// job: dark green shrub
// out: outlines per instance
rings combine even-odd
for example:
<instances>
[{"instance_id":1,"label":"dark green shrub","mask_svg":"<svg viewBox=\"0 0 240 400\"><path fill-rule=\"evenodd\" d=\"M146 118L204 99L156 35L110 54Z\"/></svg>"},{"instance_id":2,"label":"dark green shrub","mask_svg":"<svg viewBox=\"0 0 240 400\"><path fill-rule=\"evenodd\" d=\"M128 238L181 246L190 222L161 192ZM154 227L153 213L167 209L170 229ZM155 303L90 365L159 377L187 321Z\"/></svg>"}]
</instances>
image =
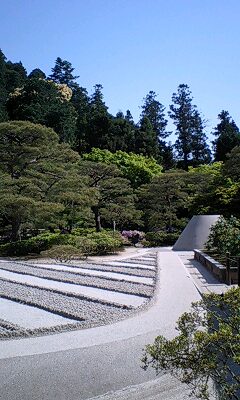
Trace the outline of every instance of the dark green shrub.
<instances>
[{"instance_id":1,"label":"dark green shrub","mask_svg":"<svg viewBox=\"0 0 240 400\"><path fill-rule=\"evenodd\" d=\"M216 251L219 255L226 255L227 251L232 256L240 255L240 220L234 217L227 219L220 217L216 224L211 227L210 232L206 246L206 250L212 250Z\"/></svg>"},{"instance_id":2,"label":"dark green shrub","mask_svg":"<svg viewBox=\"0 0 240 400\"><path fill-rule=\"evenodd\" d=\"M93 255L102 255L116 252L118 250L123 246L123 241L120 234L117 232L102 231L98 233L91 229L87 230L84 229L84 235L77 235L81 232L76 231L72 234L51 233L47 232L29 239L10 243L2 245L0 245L0 255L5 256L24 256L30 254L38 254L52 248L52 246L57 245L71 246L80 254L84 256Z\"/></svg>"},{"instance_id":3,"label":"dark green shrub","mask_svg":"<svg viewBox=\"0 0 240 400\"><path fill-rule=\"evenodd\" d=\"M5 256L24 256L30 254L40 254L40 252L46 250L50 248L54 245L63 243L65 239L64 235L59 234L61 233L45 233L40 235L39 235L26 240L8 243L0 246L0 255Z\"/></svg>"},{"instance_id":4,"label":"dark green shrub","mask_svg":"<svg viewBox=\"0 0 240 400\"><path fill-rule=\"evenodd\" d=\"M168 233L163 231L158 231L160 232L147 232L146 235L146 240L148 243L150 247L161 246L170 246L174 244L178 238L179 236L179 232Z\"/></svg>"},{"instance_id":5,"label":"dark green shrub","mask_svg":"<svg viewBox=\"0 0 240 400\"><path fill-rule=\"evenodd\" d=\"M71 235L76 236L86 236L88 235L96 232L95 228L74 228L71 233Z\"/></svg>"},{"instance_id":6,"label":"dark green shrub","mask_svg":"<svg viewBox=\"0 0 240 400\"><path fill-rule=\"evenodd\" d=\"M105 231L97 232L94 231L89 233L84 236L70 235L68 243L79 249L82 253L82 254L86 256L91 255L102 255L117 252L123 245L123 240L121 236L118 232Z\"/></svg>"},{"instance_id":7,"label":"dark green shrub","mask_svg":"<svg viewBox=\"0 0 240 400\"><path fill-rule=\"evenodd\" d=\"M116 252L118 250L123 246L123 242L120 235L116 232L115 233L115 234L105 231L97 233L97 232L87 236L92 239L96 246L95 254L100 255L102 255Z\"/></svg>"},{"instance_id":8,"label":"dark green shrub","mask_svg":"<svg viewBox=\"0 0 240 400\"><path fill-rule=\"evenodd\" d=\"M64 262L66 263L71 261L72 260L77 259L81 259L83 256L82 251L71 245L56 245L58 246L53 246L52 248L42 252L42 255L49 258L53 259L58 262Z\"/></svg>"},{"instance_id":9,"label":"dark green shrub","mask_svg":"<svg viewBox=\"0 0 240 400\"><path fill-rule=\"evenodd\" d=\"M97 247L95 243L91 238L84 236L71 236L73 237L69 238L69 244L73 246L76 249L84 256L86 257L90 255L98 253L97 252Z\"/></svg>"}]
</instances>

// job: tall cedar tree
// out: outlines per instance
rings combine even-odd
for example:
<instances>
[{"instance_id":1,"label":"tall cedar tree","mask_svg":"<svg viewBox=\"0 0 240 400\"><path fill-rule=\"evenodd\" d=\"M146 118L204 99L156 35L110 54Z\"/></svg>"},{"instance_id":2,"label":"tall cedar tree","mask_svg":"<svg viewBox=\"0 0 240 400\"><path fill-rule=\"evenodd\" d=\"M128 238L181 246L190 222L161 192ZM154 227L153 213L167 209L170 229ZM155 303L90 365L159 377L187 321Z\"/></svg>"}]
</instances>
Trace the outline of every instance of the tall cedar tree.
<instances>
[{"instance_id":1,"label":"tall cedar tree","mask_svg":"<svg viewBox=\"0 0 240 400\"><path fill-rule=\"evenodd\" d=\"M71 63L66 60L62 60L59 56L56 60L55 65L52 69L52 73L53 74L49 75L49 79L57 83L61 84L65 84L72 89L74 89L77 85L75 81L80 76L75 76L72 74L74 70Z\"/></svg>"},{"instance_id":2,"label":"tall cedar tree","mask_svg":"<svg viewBox=\"0 0 240 400\"><path fill-rule=\"evenodd\" d=\"M105 104L103 100L103 96L102 92L103 86L97 83L94 87L95 90L90 99L90 111L88 121L88 126L87 139L88 147L87 151L91 151L91 147L95 147L103 149L105 148L107 149L111 148L111 137L109 137L110 120L110 116L108 112L108 108Z\"/></svg>"},{"instance_id":3,"label":"tall cedar tree","mask_svg":"<svg viewBox=\"0 0 240 400\"><path fill-rule=\"evenodd\" d=\"M150 122L155 133L159 148L159 154L162 161L168 163L167 159L169 159L169 152L171 151L171 147L166 144L164 140L169 134L169 132L166 132L167 120L165 117L165 107L157 100L157 96L154 91L150 91L144 99L144 103L142 107L141 120L142 121L144 117L147 117Z\"/></svg>"},{"instance_id":4,"label":"tall cedar tree","mask_svg":"<svg viewBox=\"0 0 240 400\"><path fill-rule=\"evenodd\" d=\"M192 152L193 166L197 166L201 164L206 164L210 163L211 159L211 152L206 142L207 138L207 137L204 131L205 127L205 122L202 118L200 114L196 109L193 115L194 125L194 129L192 137Z\"/></svg>"},{"instance_id":5,"label":"tall cedar tree","mask_svg":"<svg viewBox=\"0 0 240 400\"><path fill-rule=\"evenodd\" d=\"M144 99L144 103L142 107L142 109L141 118L146 117L148 118L156 134L159 139L165 139L169 134L170 133L166 132L167 121L165 118L165 112L164 114L165 107L157 100L157 96L155 92L154 91L150 91Z\"/></svg>"},{"instance_id":6,"label":"tall cedar tree","mask_svg":"<svg viewBox=\"0 0 240 400\"><path fill-rule=\"evenodd\" d=\"M135 127L133 123L125 118L123 112L118 112L115 117L111 119L109 130L110 137L109 144L109 150L113 152L120 150L130 152L134 150L135 146Z\"/></svg>"},{"instance_id":7,"label":"tall cedar tree","mask_svg":"<svg viewBox=\"0 0 240 400\"><path fill-rule=\"evenodd\" d=\"M159 159L160 152L159 151L158 139L156 134L148 117L144 116L140 121L140 125L138 130L136 134L135 151L137 154L141 154L145 156L154 157L155 159Z\"/></svg>"},{"instance_id":8,"label":"tall cedar tree","mask_svg":"<svg viewBox=\"0 0 240 400\"><path fill-rule=\"evenodd\" d=\"M215 161L225 161L227 154L236 146L240 146L240 134L239 129L234 121L227 111L223 111L217 116L220 121L218 125L217 125L213 134L217 137L215 141L213 141L214 148L215 152Z\"/></svg>"},{"instance_id":9,"label":"tall cedar tree","mask_svg":"<svg viewBox=\"0 0 240 400\"><path fill-rule=\"evenodd\" d=\"M183 166L185 170L188 170L189 165L197 162L197 156L199 159L199 143L201 143L201 154L208 152L207 147L208 149L205 139L205 135L203 131L203 122L200 115L197 110L196 106L192 104L192 100L191 92L186 84L179 85L177 93L173 93L172 100L173 104L170 107L169 115L173 120L176 127L176 134L178 135L178 139L176 140L175 147L178 153L179 158L183 160Z\"/></svg>"},{"instance_id":10,"label":"tall cedar tree","mask_svg":"<svg viewBox=\"0 0 240 400\"><path fill-rule=\"evenodd\" d=\"M71 103L72 103L77 113L76 129L76 133L75 150L80 154L81 154L87 151L89 147L88 138L88 128L90 112L90 101L87 90L85 88L78 86L73 90L73 94L71 99Z\"/></svg>"}]
</instances>

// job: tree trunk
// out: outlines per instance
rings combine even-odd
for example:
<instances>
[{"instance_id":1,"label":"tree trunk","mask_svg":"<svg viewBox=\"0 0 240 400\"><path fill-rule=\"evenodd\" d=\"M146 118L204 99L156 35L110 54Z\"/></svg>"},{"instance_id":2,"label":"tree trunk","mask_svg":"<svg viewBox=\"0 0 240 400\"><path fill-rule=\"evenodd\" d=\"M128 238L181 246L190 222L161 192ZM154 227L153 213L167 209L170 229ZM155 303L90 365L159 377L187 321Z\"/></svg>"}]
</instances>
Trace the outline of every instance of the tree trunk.
<instances>
[{"instance_id":1,"label":"tree trunk","mask_svg":"<svg viewBox=\"0 0 240 400\"><path fill-rule=\"evenodd\" d=\"M99 208L96 206L95 206L91 207L91 208L94 214L95 222L96 232L100 232L102 228L101 225L101 219L99 211Z\"/></svg>"},{"instance_id":2,"label":"tree trunk","mask_svg":"<svg viewBox=\"0 0 240 400\"><path fill-rule=\"evenodd\" d=\"M188 171L188 156L185 152L184 154L184 170L187 171Z\"/></svg>"},{"instance_id":3,"label":"tree trunk","mask_svg":"<svg viewBox=\"0 0 240 400\"><path fill-rule=\"evenodd\" d=\"M20 240L21 238L20 234L21 222L18 220L14 220L12 223L11 242L12 241L14 242Z\"/></svg>"}]
</instances>

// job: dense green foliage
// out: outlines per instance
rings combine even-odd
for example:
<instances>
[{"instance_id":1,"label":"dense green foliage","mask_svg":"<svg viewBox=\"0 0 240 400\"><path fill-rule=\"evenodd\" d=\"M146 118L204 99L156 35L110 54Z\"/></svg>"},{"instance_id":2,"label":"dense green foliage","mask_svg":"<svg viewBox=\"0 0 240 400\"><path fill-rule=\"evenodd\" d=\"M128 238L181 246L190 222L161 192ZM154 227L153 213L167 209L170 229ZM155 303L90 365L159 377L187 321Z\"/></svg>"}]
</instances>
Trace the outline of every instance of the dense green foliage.
<instances>
[{"instance_id":1,"label":"dense green foliage","mask_svg":"<svg viewBox=\"0 0 240 400\"><path fill-rule=\"evenodd\" d=\"M161 174L162 168L153 157L145 157L145 156L133 153L128 153L121 151L117 151L113 153L107 150L103 150L95 148L93 148L91 152L83 155L83 158L87 160L109 164L115 164L119 169L122 173L125 178L129 179L133 187L138 187L145 183L149 183L153 177Z\"/></svg>"},{"instance_id":2,"label":"dense green foliage","mask_svg":"<svg viewBox=\"0 0 240 400\"><path fill-rule=\"evenodd\" d=\"M140 207L144 212L145 223L148 230L156 230L160 229L168 233L179 232L186 222L185 218L188 205L187 201L188 195L186 188L186 182L187 174L179 172L173 172L171 173L166 173L154 178L150 183L141 187L139 191Z\"/></svg>"},{"instance_id":3,"label":"dense green foliage","mask_svg":"<svg viewBox=\"0 0 240 400\"><path fill-rule=\"evenodd\" d=\"M220 121L213 133L216 137L216 140L213 142L215 154L215 161L224 161L228 153L236 146L240 146L240 134L239 129L236 124L230 116L228 112L223 110L218 116L218 118Z\"/></svg>"},{"instance_id":4,"label":"dense green foliage","mask_svg":"<svg viewBox=\"0 0 240 400\"><path fill-rule=\"evenodd\" d=\"M107 225L108 224L112 226L114 221L119 229L123 229L126 223L137 226L141 223L140 219L141 215L140 211L136 209L135 204L136 197L128 179L122 177L120 170L113 164L107 164L89 161L81 161L79 168L80 174L87 176L87 185L91 188L97 190L97 195L91 207L94 216L96 229L97 231L101 231L101 223L103 219Z\"/></svg>"},{"instance_id":5,"label":"dense green foliage","mask_svg":"<svg viewBox=\"0 0 240 400\"><path fill-rule=\"evenodd\" d=\"M179 85L177 93L173 94L169 115L176 127L177 140L175 145L165 142L170 133L167 129L166 107L158 100L156 92L150 90L144 98L141 107L141 113L139 121L135 123L128 109L125 114L121 111L115 116L109 113L108 108L104 101L103 88L100 84L95 84L93 94L89 95L87 89L77 83L78 76L74 74L74 68L70 62L57 57L51 73L47 78L45 73L37 67L28 74L21 62L15 63L7 60L4 54L0 51L0 121L15 120L27 120L31 122L43 124L54 129L58 133L60 140L71 144L72 148L81 153L90 152L93 147L108 150L114 153L119 150L143 155L154 158L163 165L164 169L173 168L176 164L185 169L190 165L197 165L210 162L210 151L206 142L205 123L196 106L191 103L193 99L189 87L185 84ZM224 151L224 160L226 155L235 145L239 145L239 131L236 125L227 112L224 111L218 115L221 121L215 130L217 138L214 144L216 160L223 160L222 156L217 155ZM174 150L178 151L176 159Z\"/></svg>"},{"instance_id":6,"label":"dense green foliage","mask_svg":"<svg viewBox=\"0 0 240 400\"><path fill-rule=\"evenodd\" d=\"M157 373L163 371L169 372L183 382L188 384L192 390L192 394L196 395L199 398L207 400L212 398L211 393L214 389L211 385L211 378L217 386L218 398L222 400L228 400L239 399L240 387L240 315L239 311L240 297L240 288L234 288L222 295L213 294L203 296L203 300L192 305L192 311L181 316L177 324L178 335L174 339L169 340L162 336L158 336L155 340L153 344L148 345L142 360L144 368L153 367Z\"/></svg>"},{"instance_id":7,"label":"dense green foliage","mask_svg":"<svg viewBox=\"0 0 240 400\"><path fill-rule=\"evenodd\" d=\"M22 64L10 62L0 51L0 235L2 243L15 242L16 249L22 244L22 249L9 252L23 252L35 244L27 242L41 229L72 235L74 229L94 228L98 232L107 228L121 230L142 230L150 232L147 242L152 245L163 245L172 244L192 214L207 213L239 216L240 184L240 156L239 143L239 129L226 111L219 114L220 122L216 128L215 157L223 162L210 164L210 152L206 143L205 122L195 106L189 87L183 83L173 95L169 114L176 127L177 140L175 145L166 142L168 135L165 105L161 104L156 93L152 89L143 99L139 121L135 123L129 110L112 115L104 101L103 88L100 84L95 84L92 96L76 82L78 78L71 63L58 57L49 77L37 67L28 74ZM225 143L229 143L223 157L217 157ZM90 238L85 238L86 246ZM71 246L70 242L61 245Z\"/></svg>"},{"instance_id":8,"label":"dense green foliage","mask_svg":"<svg viewBox=\"0 0 240 400\"><path fill-rule=\"evenodd\" d=\"M206 143L206 134L204 133L205 123L198 111L196 106L192 104L191 92L187 84L181 84L178 88L178 92L173 94L172 99L173 104L170 107L170 116L173 120L176 127L176 132L178 136L175 146L178 153L178 157L183 160L183 169L188 170L189 165L197 165L210 162L211 157L210 155L210 151Z\"/></svg>"},{"instance_id":9,"label":"dense green foliage","mask_svg":"<svg viewBox=\"0 0 240 400\"><path fill-rule=\"evenodd\" d=\"M90 255L102 255L115 252L121 249L123 242L121 235L117 232L105 231L97 232L90 230L83 229L74 231L70 234L66 233L54 233L46 232L32 237L28 239L4 244L0 245L0 256L21 256L41 254L47 257L54 258L67 257L71 258L82 257L86 257Z\"/></svg>"},{"instance_id":10,"label":"dense green foliage","mask_svg":"<svg viewBox=\"0 0 240 400\"><path fill-rule=\"evenodd\" d=\"M219 254L223 254L226 255L227 253L231 256L240 256L240 220L234 217L227 219L221 217L214 226L211 227L210 234L208 240L205 247L209 250L215 251Z\"/></svg>"}]
</instances>

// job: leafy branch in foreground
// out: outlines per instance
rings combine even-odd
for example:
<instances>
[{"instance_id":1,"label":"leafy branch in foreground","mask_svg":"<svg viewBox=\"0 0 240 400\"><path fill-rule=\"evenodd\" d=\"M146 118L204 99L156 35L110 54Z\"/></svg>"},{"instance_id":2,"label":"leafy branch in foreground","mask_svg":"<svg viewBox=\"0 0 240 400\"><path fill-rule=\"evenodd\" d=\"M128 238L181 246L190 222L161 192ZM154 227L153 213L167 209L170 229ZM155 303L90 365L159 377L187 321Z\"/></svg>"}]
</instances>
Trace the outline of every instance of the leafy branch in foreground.
<instances>
[{"instance_id":1,"label":"leafy branch in foreground","mask_svg":"<svg viewBox=\"0 0 240 400\"><path fill-rule=\"evenodd\" d=\"M210 399L213 393L221 400L240 399L240 288L233 288L224 294L220 295L214 294L204 295L202 301L192 304L191 312L183 314L177 322L177 329L179 333L174 339L168 340L162 336L156 337L154 343L146 346L142 360L145 371L150 366L154 368L157 374L163 370L178 378L181 382L186 383L191 389L191 394L206 400Z\"/></svg>"}]
</instances>

